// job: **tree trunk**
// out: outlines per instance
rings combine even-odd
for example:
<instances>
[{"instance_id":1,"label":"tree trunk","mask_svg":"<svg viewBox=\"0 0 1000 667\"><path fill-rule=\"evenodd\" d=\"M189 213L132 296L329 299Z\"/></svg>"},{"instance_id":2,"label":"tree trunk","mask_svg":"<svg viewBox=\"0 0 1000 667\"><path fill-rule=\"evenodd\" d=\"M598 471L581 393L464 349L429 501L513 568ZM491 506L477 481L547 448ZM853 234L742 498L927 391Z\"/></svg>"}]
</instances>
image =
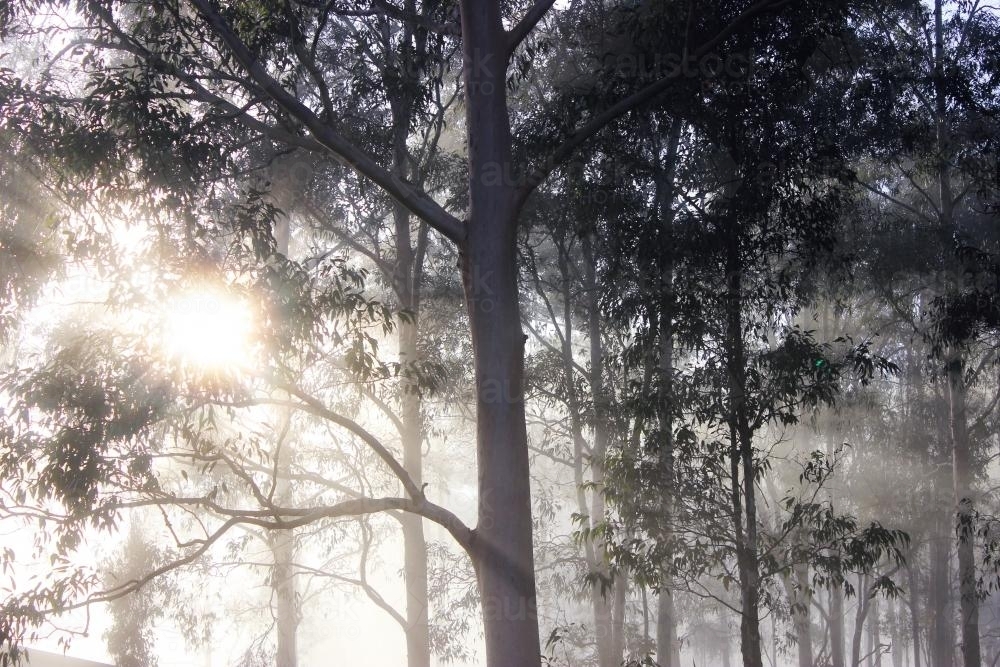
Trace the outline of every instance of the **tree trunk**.
<instances>
[{"instance_id":1,"label":"tree trunk","mask_svg":"<svg viewBox=\"0 0 1000 667\"><path fill-rule=\"evenodd\" d=\"M674 197L676 168L680 135L684 124L678 116L672 120L662 177L657 177L656 188L658 211L661 222L660 254L663 263L660 270L658 320L660 355L659 361L658 426L660 432L659 457L664 486L662 516L664 540L668 545L672 537L675 485L675 458L673 432L674 402L674 329L673 322L676 305L674 295ZM660 667L680 667L676 611L673 594L669 587L669 571L660 583L661 587L658 603L657 642L657 657ZM654 148L659 153L658 141Z\"/></svg>"},{"instance_id":2,"label":"tree trunk","mask_svg":"<svg viewBox=\"0 0 1000 667\"><path fill-rule=\"evenodd\" d=\"M532 516L529 462L522 390L524 339L520 326L512 234L503 239L503 228L514 226L499 224L495 226L471 225L464 255L463 276L472 332L477 400L477 449L479 472L478 524L475 532L474 555L483 609L487 664L491 667L537 667L540 663L532 537ZM504 254L490 249L509 246Z\"/></svg>"},{"instance_id":3,"label":"tree trunk","mask_svg":"<svg viewBox=\"0 0 1000 667\"><path fill-rule=\"evenodd\" d=\"M605 480L604 461L610 440L609 425L609 397L605 389L603 373L605 360L602 336L599 297L599 288L596 272L596 263L590 235L583 237L582 244L584 267L584 286L587 296L589 359L589 387L593 403L594 419L591 470L593 489L589 524L593 528L606 517L603 486ZM618 598L625 585L625 573L617 573L612 589L615 600L610 600L605 591L598 590L592 591L600 667L619 667L623 657L623 645L618 636L618 619L616 615ZM607 545L599 538L594 545L592 568L605 580L611 575L607 565Z\"/></svg>"},{"instance_id":4,"label":"tree trunk","mask_svg":"<svg viewBox=\"0 0 1000 667\"><path fill-rule=\"evenodd\" d=\"M407 656L407 667L430 667L430 649L427 550L422 517L412 513L404 513L401 517L404 553L404 583L406 590L405 608ZM426 229L420 236L416 253L412 245L411 214L401 202L395 202L393 209L394 235L396 257L394 266L393 287L400 307L410 312L410 318L401 318L398 327L398 359L402 367L419 362L418 337L418 321L420 305L420 289L423 273L423 252L420 243L426 240ZM422 452L423 426L421 398L414 376L404 371L402 375L400 403L401 440L403 452L403 466L419 489L423 479ZM403 180L417 180L410 166L412 160L407 145L412 113L412 104L404 87L402 92L391 100L393 119L393 172ZM404 64L402 69L407 76L416 76L412 63Z\"/></svg>"},{"instance_id":5,"label":"tree trunk","mask_svg":"<svg viewBox=\"0 0 1000 667\"><path fill-rule=\"evenodd\" d=\"M427 550L422 517L416 514L404 513L401 517L404 548L404 581L406 589L405 619L406 623L407 667L430 667L430 651ZM401 414L404 467L418 487L422 487L422 439L423 427L419 394L404 389ZM400 326L399 335L400 359L410 361L417 359L417 329L415 325L403 322Z\"/></svg>"},{"instance_id":6,"label":"tree trunk","mask_svg":"<svg viewBox=\"0 0 1000 667\"><path fill-rule=\"evenodd\" d=\"M975 538L974 509L971 491L972 476L970 446L967 422L966 391L963 359L959 354L948 363L948 378L954 498L957 509L956 527L963 661L964 667L981 667L981 654L979 628L979 610L975 561Z\"/></svg>"},{"instance_id":7,"label":"tree trunk","mask_svg":"<svg viewBox=\"0 0 1000 667\"><path fill-rule=\"evenodd\" d=\"M865 627L866 642L865 655L866 655L865 660L867 667L873 667L874 663L875 645L875 628L877 617L877 615L872 617L871 622L867 623Z\"/></svg>"},{"instance_id":8,"label":"tree trunk","mask_svg":"<svg viewBox=\"0 0 1000 667\"><path fill-rule=\"evenodd\" d=\"M740 581L741 601L741 647L744 667L763 667L759 621L759 571L757 549L757 528L753 436L747 413L746 396L746 358L742 324L742 282L738 229L732 229L728 241L726 266L727 282L726 354L729 379L729 397L728 420L730 443L731 488L737 563Z\"/></svg>"},{"instance_id":9,"label":"tree trunk","mask_svg":"<svg viewBox=\"0 0 1000 667\"><path fill-rule=\"evenodd\" d=\"M813 667L813 651L811 627L809 608L811 601L808 585L808 564L795 564L790 575L781 577L788 601L797 650L798 667Z\"/></svg>"},{"instance_id":10,"label":"tree trunk","mask_svg":"<svg viewBox=\"0 0 1000 667\"><path fill-rule=\"evenodd\" d=\"M293 567L294 559L294 535L292 530L275 530L268 533L269 544L273 558L271 578L276 634L276 667L297 667L297 643L296 639L299 616Z\"/></svg>"},{"instance_id":11,"label":"tree trunk","mask_svg":"<svg viewBox=\"0 0 1000 667\"><path fill-rule=\"evenodd\" d=\"M905 656L903 634L900 624L899 613L899 606L895 600L888 601L888 616L891 647L891 655L893 667L903 667L904 658Z\"/></svg>"},{"instance_id":12,"label":"tree trunk","mask_svg":"<svg viewBox=\"0 0 1000 667\"><path fill-rule=\"evenodd\" d=\"M625 628L628 582L626 574L621 572L615 577L612 636L612 648L615 667L621 666L624 657L626 646Z\"/></svg>"},{"instance_id":13,"label":"tree trunk","mask_svg":"<svg viewBox=\"0 0 1000 667\"><path fill-rule=\"evenodd\" d=\"M676 630L675 607L672 592L667 588L662 588L658 597L657 636L656 656L659 667L680 667L679 649Z\"/></svg>"},{"instance_id":14,"label":"tree trunk","mask_svg":"<svg viewBox=\"0 0 1000 667\"><path fill-rule=\"evenodd\" d=\"M954 667L953 658L954 654L953 623L951 605L951 572L949 554L949 539L947 529L942 527L950 524L942 519L937 522L936 533L932 539L929 575L930 579L929 596L928 600L931 613L930 659L932 667Z\"/></svg>"},{"instance_id":15,"label":"tree trunk","mask_svg":"<svg viewBox=\"0 0 1000 667\"><path fill-rule=\"evenodd\" d=\"M830 623L831 655L832 667L845 667L845 655L844 651L845 631L844 604L844 595L842 586L835 585L830 588Z\"/></svg>"},{"instance_id":16,"label":"tree trunk","mask_svg":"<svg viewBox=\"0 0 1000 667\"><path fill-rule=\"evenodd\" d=\"M461 1L462 38L469 173L469 220L461 250L461 264L474 353L477 414L478 498L478 522L472 547L482 605L485 641L485 663L491 667L541 667L535 588L529 463L523 391L524 337L521 327L517 280L516 223L513 182L506 174L512 163L510 129L506 101L506 39L498 2Z\"/></svg>"},{"instance_id":17,"label":"tree trunk","mask_svg":"<svg viewBox=\"0 0 1000 667\"><path fill-rule=\"evenodd\" d=\"M811 596L809 592L808 571L808 566L804 564L799 564L794 567L796 582L794 600L793 621L796 637L799 667L813 667L813 652L810 611Z\"/></svg>"},{"instance_id":18,"label":"tree trunk","mask_svg":"<svg viewBox=\"0 0 1000 667\"><path fill-rule=\"evenodd\" d=\"M907 558L906 564L908 581L911 631L912 651L913 657L912 661L913 667L921 667L921 633L919 607L919 597L917 589L917 578L911 558Z\"/></svg>"},{"instance_id":19,"label":"tree trunk","mask_svg":"<svg viewBox=\"0 0 1000 667\"><path fill-rule=\"evenodd\" d=\"M770 636L771 642L771 652L769 660L772 666L778 666L778 639L776 615L771 613L771 626L770 628L771 632Z\"/></svg>"},{"instance_id":20,"label":"tree trunk","mask_svg":"<svg viewBox=\"0 0 1000 667\"><path fill-rule=\"evenodd\" d=\"M293 530L274 530L267 533L267 542L272 555L272 567L270 579L272 591L272 601L276 633L276 667L297 667L297 630L300 619L294 573L295 537ZM274 499L279 506L288 504L290 493L290 475L294 452L289 437L289 422L291 415L289 408L279 408L281 424L275 446L274 456L276 461L274 485ZM277 224L273 230L277 252L287 257L289 253L290 231L289 223L286 217Z\"/></svg>"},{"instance_id":21,"label":"tree trunk","mask_svg":"<svg viewBox=\"0 0 1000 667\"><path fill-rule=\"evenodd\" d=\"M643 651L647 650L651 646L650 623L650 611L648 597L648 590L645 584L641 584L639 588L641 595L642 614L643 618L642 625L642 641Z\"/></svg>"},{"instance_id":22,"label":"tree trunk","mask_svg":"<svg viewBox=\"0 0 1000 667\"><path fill-rule=\"evenodd\" d=\"M881 638L881 624L879 604L878 598L872 601L872 618L870 626L871 638L871 664L875 667L881 667L882 663Z\"/></svg>"},{"instance_id":23,"label":"tree trunk","mask_svg":"<svg viewBox=\"0 0 1000 667\"><path fill-rule=\"evenodd\" d=\"M829 585L829 633L831 645L830 653L831 667L845 667L845 643L844 591L842 582L836 581ZM826 431L826 453L831 461L836 456L839 431L839 422L835 419L836 415L832 407L827 409L823 423ZM830 304L826 304L823 311L822 324L824 341L833 341L839 333L840 327L839 316L833 311L833 323L830 322L831 309ZM827 498L832 506L835 500L833 491L827 488Z\"/></svg>"},{"instance_id":24,"label":"tree trunk","mask_svg":"<svg viewBox=\"0 0 1000 667\"><path fill-rule=\"evenodd\" d=\"M948 361L948 381L952 450L953 485L957 510L958 560L963 667L981 667L981 655L975 575L974 532L972 527L973 507L970 492L971 475L962 358L957 354ZM934 73L936 139L938 152L939 208L939 219L946 231L952 231L955 227L954 211L956 202L951 179L952 138L948 115L946 60L944 32L943 0L934 0Z\"/></svg>"},{"instance_id":25,"label":"tree trunk","mask_svg":"<svg viewBox=\"0 0 1000 667\"><path fill-rule=\"evenodd\" d=\"M855 615L851 649L851 663L852 667L860 667L862 659L861 652L865 623L871 602L868 596L868 583L869 575L858 575L858 602Z\"/></svg>"}]
</instances>

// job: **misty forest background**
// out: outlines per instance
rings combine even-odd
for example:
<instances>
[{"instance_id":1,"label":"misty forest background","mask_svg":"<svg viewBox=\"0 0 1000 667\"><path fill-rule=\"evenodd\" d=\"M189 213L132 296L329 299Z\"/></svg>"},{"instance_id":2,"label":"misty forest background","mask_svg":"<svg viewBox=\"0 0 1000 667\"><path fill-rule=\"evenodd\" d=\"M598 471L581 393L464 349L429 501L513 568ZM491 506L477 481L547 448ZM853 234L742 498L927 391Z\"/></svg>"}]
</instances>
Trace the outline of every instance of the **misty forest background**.
<instances>
[{"instance_id":1,"label":"misty forest background","mask_svg":"<svg viewBox=\"0 0 1000 667\"><path fill-rule=\"evenodd\" d=\"M119 667L179 664L254 665L718 666L995 667L1000 661L1000 162L1000 9L982 0L600 0L2 0L0 20L0 665L16 663L27 644L100 642Z\"/></svg>"}]
</instances>

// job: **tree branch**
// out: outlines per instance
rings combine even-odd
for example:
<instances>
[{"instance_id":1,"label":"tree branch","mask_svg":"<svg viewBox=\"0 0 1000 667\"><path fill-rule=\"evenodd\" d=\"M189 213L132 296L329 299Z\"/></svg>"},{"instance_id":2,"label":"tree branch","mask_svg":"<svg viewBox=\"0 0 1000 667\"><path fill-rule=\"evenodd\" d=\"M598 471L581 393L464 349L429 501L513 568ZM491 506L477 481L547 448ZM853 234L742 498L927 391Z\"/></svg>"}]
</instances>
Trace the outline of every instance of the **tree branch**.
<instances>
[{"instance_id":1,"label":"tree branch","mask_svg":"<svg viewBox=\"0 0 1000 667\"><path fill-rule=\"evenodd\" d=\"M517 24L511 30L507 32L507 39L506 58L509 60L517 48L527 37L548 11L554 3L554 0L536 0L532 6Z\"/></svg>"},{"instance_id":2,"label":"tree branch","mask_svg":"<svg viewBox=\"0 0 1000 667\"><path fill-rule=\"evenodd\" d=\"M210 0L191 0L193 4L215 33L225 44L256 85L286 112L303 123L315 139L340 161L371 180L408 209L455 243L460 245L466 236L465 224L445 210L423 191L379 165L374 157L352 143L322 120L267 72L257 57L234 31Z\"/></svg>"}]
</instances>

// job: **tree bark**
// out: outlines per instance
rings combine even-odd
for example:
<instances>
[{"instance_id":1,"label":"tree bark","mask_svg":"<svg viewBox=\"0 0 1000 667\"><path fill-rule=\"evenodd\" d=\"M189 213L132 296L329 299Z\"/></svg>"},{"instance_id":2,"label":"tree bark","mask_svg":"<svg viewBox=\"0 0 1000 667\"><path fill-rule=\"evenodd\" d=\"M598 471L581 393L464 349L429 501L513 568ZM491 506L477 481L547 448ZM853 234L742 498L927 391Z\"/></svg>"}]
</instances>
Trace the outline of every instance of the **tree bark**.
<instances>
[{"instance_id":1,"label":"tree bark","mask_svg":"<svg viewBox=\"0 0 1000 667\"><path fill-rule=\"evenodd\" d=\"M832 583L829 587L829 628L831 647L831 667L845 667L845 637L844 592L843 583L838 581ZM839 432L839 424L835 419L833 408L828 408L824 422L826 430L826 452L831 461L836 455L837 443ZM839 332L840 327L839 318L834 311L834 323L830 323L830 304L823 309L823 332L825 341L833 341ZM833 505L835 499L832 490L827 489L827 500Z\"/></svg>"},{"instance_id":2,"label":"tree bark","mask_svg":"<svg viewBox=\"0 0 1000 667\"><path fill-rule=\"evenodd\" d=\"M971 480L968 432L966 420L965 387L962 358L956 353L947 363L952 449L953 485L957 510L957 538L963 663L965 667L981 667L981 655L975 575L974 533L972 528L973 508L969 485ZM949 232L956 228L954 212L956 201L952 188L951 171L952 139L948 115L946 62L943 8L944 0L934 0L934 61L933 81L935 96L936 141L938 150L939 216L943 227Z\"/></svg>"},{"instance_id":3,"label":"tree bark","mask_svg":"<svg viewBox=\"0 0 1000 667\"><path fill-rule=\"evenodd\" d=\"M610 439L609 426L609 397L605 389L603 373L605 360L600 317L599 288L596 272L596 261L590 235L583 237L582 242L584 269L584 287L587 297L589 360L589 387L593 402L594 418L591 470L593 489L589 519L592 529L604 520L606 512L603 491L605 476L604 461ZM592 590L596 634L600 667L617 667L621 664L623 648L617 637L617 619L615 615L619 590L624 584L624 573L617 573L612 589L616 600L611 600L602 587ZM591 568L606 581L610 575L607 563L607 548L603 540L597 540L593 547Z\"/></svg>"},{"instance_id":4,"label":"tree bark","mask_svg":"<svg viewBox=\"0 0 1000 667\"><path fill-rule=\"evenodd\" d=\"M861 650L864 633L865 623L871 604L871 600L869 594L869 575L866 574L862 575L858 575L858 602L855 615L851 649L851 663L852 667L860 667L862 660Z\"/></svg>"},{"instance_id":5,"label":"tree bark","mask_svg":"<svg viewBox=\"0 0 1000 667\"><path fill-rule=\"evenodd\" d=\"M744 667L763 667L759 621L759 568L757 550L757 529L753 435L747 414L746 395L746 356L742 325L742 310L743 306L740 252L738 232L732 229L728 241L726 268L728 281L726 351L729 380L729 422L732 495L737 564L740 577L741 601L741 646Z\"/></svg>"},{"instance_id":6,"label":"tree bark","mask_svg":"<svg viewBox=\"0 0 1000 667\"><path fill-rule=\"evenodd\" d=\"M656 648L657 664L661 667L680 667L679 650L676 629L675 605L672 592L666 587L661 589L658 597L657 622L657 644Z\"/></svg>"},{"instance_id":7,"label":"tree bark","mask_svg":"<svg viewBox=\"0 0 1000 667\"><path fill-rule=\"evenodd\" d=\"M405 607L406 623L407 667L430 667L430 648L427 551L422 518L417 514L405 513L401 517L404 548L404 581L406 589L406 602ZM415 391L403 389L401 421L403 426L402 439L404 468L419 488L423 484L422 447L423 424L420 397ZM413 323L400 323L399 338L399 355L401 360L414 361L417 357L417 328Z\"/></svg>"},{"instance_id":8,"label":"tree bark","mask_svg":"<svg viewBox=\"0 0 1000 667\"><path fill-rule=\"evenodd\" d=\"M831 657L832 667L845 667L845 654L844 650L845 634L844 599L843 586L835 585L830 588L830 623Z\"/></svg>"},{"instance_id":9,"label":"tree bark","mask_svg":"<svg viewBox=\"0 0 1000 667\"><path fill-rule=\"evenodd\" d=\"M461 0L461 17L469 175L469 219L461 251L462 274L473 342L477 414L477 450L479 473L478 523L472 548L482 604L485 640L485 663L491 667L539 667L541 663L535 588L529 462L523 392L524 336L521 329L516 266L516 208L509 170L512 164L510 128L506 100L506 40L499 3Z\"/></svg>"},{"instance_id":10,"label":"tree bark","mask_svg":"<svg viewBox=\"0 0 1000 667\"><path fill-rule=\"evenodd\" d=\"M621 665L624 658L626 643L625 630L627 594L628 588L628 578L624 572L619 572L615 578L614 589L613 619L612 632L612 650L615 662L613 664L617 667Z\"/></svg>"},{"instance_id":11,"label":"tree bark","mask_svg":"<svg viewBox=\"0 0 1000 667\"><path fill-rule=\"evenodd\" d=\"M430 667L430 647L427 550L422 517L405 512L401 517L404 552L404 569L407 667ZM396 259L394 268L393 287L400 306L409 312L409 317L401 319L398 325L398 359L402 366L419 362L418 336L419 298L423 267L422 253L413 251L410 213L401 203L395 203L393 210ZM400 402L401 441L403 452L403 466L418 488L423 484L423 423L420 391L415 380L404 371L402 375ZM409 105L400 100L393 108L395 118L393 168L398 177L408 178L410 157L406 146L409 124Z\"/></svg>"},{"instance_id":12,"label":"tree bark","mask_svg":"<svg viewBox=\"0 0 1000 667\"><path fill-rule=\"evenodd\" d=\"M659 245L663 264L660 268L658 316L659 324L658 329L660 350L659 367L660 378L657 405L660 440L659 463L661 467L664 487L662 512L663 538L668 545L672 538L675 492L675 458L673 433L674 413L674 320L676 301L674 297L675 250L674 228L674 204L675 178L680 135L683 128L683 121L677 117L672 120L662 176L657 177L656 192L661 222ZM658 603L657 640L657 657L660 667L680 667L677 628L676 609L667 571L663 577ZM653 148L659 153L659 145L656 141Z\"/></svg>"},{"instance_id":13,"label":"tree bark","mask_svg":"<svg viewBox=\"0 0 1000 667\"><path fill-rule=\"evenodd\" d=\"M297 630L300 620L300 614L294 574L295 542L294 530L271 530L267 534L268 545L272 555L272 567L270 579L276 635L276 667L297 667ZM288 440L290 412L287 408L280 408L281 427L276 441L274 454L276 461L274 485L274 496L279 506L287 505L289 500L291 467L294 454L291 444ZM284 218L275 226L274 231L277 252L287 257L289 253L290 229L288 218Z\"/></svg>"},{"instance_id":14,"label":"tree bark","mask_svg":"<svg viewBox=\"0 0 1000 667\"><path fill-rule=\"evenodd\" d=\"M299 622L299 613L294 575L294 535L292 530L275 530L268 533L269 544L273 559L271 578L276 634L276 654L275 661L276 667L297 667L297 629Z\"/></svg>"},{"instance_id":15,"label":"tree bark","mask_svg":"<svg viewBox=\"0 0 1000 667\"><path fill-rule=\"evenodd\" d=\"M962 645L963 667L982 667L979 627L979 610L975 558L975 540L974 507L971 490L972 478L970 445L967 422L966 391L963 359L959 354L948 363L948 380L954 499L957 509L956 526Z\"/></svg>"},{"instance_id":16,"label":"tree bark","mask_svg":"<svg viewBox=\"0 0 1000 667\"><path fill-rule=\"evenodd\" d=\"M882 663L881 638L881 622L879 605L879 601L875 599L872 606L873 611L871 625L871 664L875 667L881 667Z\"/></svg>"},{"instance_id":17,"label":"tree bark","mask_svg":"<svg viewBox=\"0 0 1000 667\"><path fill-rule=\"evenodd\" d=\"M796 635L799 667L813 667L813 648L810 613L811 597L809 590L808 573L808 566L804 564L797 564L794 569L796 581L794 600L793 622Z\"/></svg>"},{"instance_id":18,"label":"tree bark","mask_svg":"<svg viewBox=\"0 0 1000 667\"><path fill-rule=\"evenodd\" d=\"M903 667L903 664L905 656L903 634L900 624L899 613L899 606L895 600L888 601L888 616L891 647L891 657L893 667Z\"/></svg>"},{"instance_id":19,"label":"tree bark","mask_svg":"<svg viewBox=\"0 0 1000 667\"><path fill-rule=\"evenodd\" d=\"M954 667L954 646L953 623L951 603L951 574L948 530L944 527L950 524L943 519L937 521L936 534L932 537L929 575L930 581L928 601L931 612L931 620L930 655L931 667Z\"/></svg>"},{"instance_id":20,"label":"tree bark","mask_svg":"<svg viewBox=\"0 0 1000 667\"><path fill-rule=\"evenodd\" d=\"M908 580L911 633L912 649L912 661L913 667L921 667L921 632L919 606L919 597L917 589L917 578L911 558L907 558L906 564Z\"/></svg>"}]
</instances>

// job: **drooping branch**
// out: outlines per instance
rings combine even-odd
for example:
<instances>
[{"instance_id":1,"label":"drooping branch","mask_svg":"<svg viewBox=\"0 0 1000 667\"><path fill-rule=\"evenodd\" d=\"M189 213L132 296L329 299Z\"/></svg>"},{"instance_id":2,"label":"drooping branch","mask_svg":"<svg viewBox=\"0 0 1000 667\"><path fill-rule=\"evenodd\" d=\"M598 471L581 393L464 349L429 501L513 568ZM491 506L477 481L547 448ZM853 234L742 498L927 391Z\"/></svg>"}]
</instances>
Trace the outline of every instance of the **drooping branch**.
<instances>
[{"instance_id":1,"label":"drooping branch","mask_svg":"<svg viewBox=\"0 0 1000 667\"><path fill-rule=\"evenodd\" d=\"M223 524L206 537L191 543L199 545L187 554L152 570L141 577L128 580L112 588L89 595L86 599L50 608L47 613L63 612L84 607L92 604L114 600L137 591L154 579L193 562L206 553L211 546L237 525L252 525L271 530L287 530L307 525L320 520L366 515L396 510L417 514L444 527L466 551L471 553L473 532L457 516L445 509L431 503L404 498L361 498L344 501L330 506L310 508L279 508L265 514L276 514L280 516L265 516L264 512L230 510L215 506L212 511L223 510L231 515ZM174 499L159 501L166 504L189 501L212 506L216 504L200 499Z\"/></svg>"},{"instance_id":2,"label":"drooping branch","mask_svg":"<svg viewBox=\"0 0 1000 667\"><path fill-rule=\"evenodd\" d=\"M342 427L357 437L375 452L401 482L407 494L414 499L422 499L424 495L403 466L377 437L353 420L337 413L325 406L322 402L293 385L281 384L279 388L299 400L293 401L278 399L250 399L226 403L235 407L245 407L255 405L269 405L282 406L301 410Z\"/></svg>"}]
</instances>

